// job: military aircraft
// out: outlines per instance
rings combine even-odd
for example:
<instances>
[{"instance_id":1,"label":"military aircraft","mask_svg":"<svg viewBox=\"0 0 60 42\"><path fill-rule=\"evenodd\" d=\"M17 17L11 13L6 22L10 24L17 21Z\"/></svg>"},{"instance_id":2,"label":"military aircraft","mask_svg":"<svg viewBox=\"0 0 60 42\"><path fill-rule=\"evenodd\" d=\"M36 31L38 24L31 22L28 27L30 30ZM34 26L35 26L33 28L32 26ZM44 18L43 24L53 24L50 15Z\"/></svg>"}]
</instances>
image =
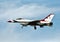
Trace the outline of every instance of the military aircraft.
<instances>
[{"instance_id":1,"label":"military aircraft","mask_svg":"<svg viewBox=\"0 0 60 42\"><path fill-rule=\"evenodd\" d=\"M22 26L23 29L23 26L29 26L27 25L34 26L35 31L36 30L36 26L44 27L45 26L52 26L53 24L52 20L54 16L54 14L50 13L48 16L43 19L39 20L31 20L22 18L18 18L14 20L8 20L9 23L20 23Z\"/></svg>"}]
</instances>

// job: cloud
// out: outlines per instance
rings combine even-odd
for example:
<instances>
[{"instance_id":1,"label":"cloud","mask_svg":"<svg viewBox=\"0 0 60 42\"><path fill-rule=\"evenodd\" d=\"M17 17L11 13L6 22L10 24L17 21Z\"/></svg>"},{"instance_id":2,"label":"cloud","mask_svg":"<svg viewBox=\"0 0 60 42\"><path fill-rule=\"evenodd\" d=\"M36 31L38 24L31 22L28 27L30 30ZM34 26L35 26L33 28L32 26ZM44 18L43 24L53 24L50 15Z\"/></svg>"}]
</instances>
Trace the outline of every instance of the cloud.
<instances>
[{"instance_id":1,"label":"cloud","mask_svg":"<svg viewBox=\"0 0 60 42\"><path fill-rule=\"evenodd\" d=\"M4 14L3 13L0 14L0 19L2 22L4 22L3 24L6 26L2 27L1 32L0 32L0 40L1 42L37 42L37 41L40 42L41 39L41 42L45 42L45 41L47 42L48 41L52 42L53 41L53 39L52 40L47 40L47 38L45 40L44 39L42 40L42 38L38 38L38 39L35 37L36 35L34 36L36 39L33 38L33 36L35 32L30 32L34 30L29 31L25 28L24 30L18 30L18 28L21 28L19 26L17 27L16 25L18 25L18 24L13 24L11 25L11 24L6 23L7 19L11 19L12 18L12 19L15 19L19 17L22 17L22 18L35 18L36 17L38 18L39 17L43 16L43 15L46 15L52 12L60 11L59 8L58 9L57 8L49 8L43 5L37 5L37 4L27 4L19 7L21 7L15 8L14 9L13 8L11 9L9 8L4 12ZM24 30L26 30L24 31ZM5 21L6 20L6 21ZM5 22L4 21L5 21ZM1 24L0 24L1 25ZM33 34L33 35L32 35ZM44 40L44 41L43 40Z\"/></svg>"},{"instance_id":2,"label":"cloud","mask_svg":"<svg viewBox=\"0 0 60 42\"><path fill-rule=\"evenodd\" d=\"M6 12L6 10L14 9L21 6L19 5L22 5L21 0L3 0L5 1L1 0L0 3L0 14L1 14L5 12Z\"/></svg>"},{"instance_id":3,"label":"cloud","mask_svg":"<svg viewBox=\"0 0 60 42\"><path fill-rule=\"evenodd\" d=\"M4 16L3 13L0 18L16 18L20 17L27 18L31 18L40 17L42 15L48 14L55 11L54 10L54 9L46 7L46 6L34 4L26 4L28 5L24 5L18 8L14 9L9 9L4 12Z\"/></svg>"},{"instance_id":4,"label":"cloud","mask_svg":"<svg viewBox=\"0 0 60 42\"><path fill-rule=\"evenodd\" d=\"M40 19L40 17L47 15L48 14L53 12L54 13L60 11L60 8L59 7L54 7L52 8L50 7L51 8L47 7L47 5L51 6L49 4L51 4L51 2L49 1L50 3L49 4L46 4L47 3L47 1L43 1L43 3L42 2L41 0L40 2L38 0L37 3L39 2L39 4L40 4L40 2L41 2L42 4L46 4L46 6L45 5L38 5L38 4L35 4L36 2L35 0L33 1L31 0L31 1L29 0L29 1L27 1L27 0L23 1L23 3L21 2L21 0L16 1L16 0L9 0L9 1L8 0L5 0L6 1L0 2L0 42L59 42L60 40L59 40L60 38L59 37L60 34L59 35L55 35L55 34L58 34L55 32L55 34L52 33L52 31L50 31L50 29L46 31L41 29L40 31L36 30L35 32L31 27L29 28L28 26L27 28L21 29L19 24L9 24L9 23L7 23L7 21L8 19L16 19L16 18L20 18L21 16L22 18L35 18L36 19L37 18L38 19L39 18ZM25 4L27 2L28 4ZM30 2L29 4L28 2ZM44 2L46 2L46 3L44 3ZM33 2L35 2L33 3ZM22 5L22 4L24 4ZM45 33L47 33L45 34ZM49 34L51 34L49 35ZM46 36L46 35L48 35ZM54 2L54 1L53 1ZM31 3L32 2L32 3ZM53 3L52 3L53 4ZM54 3L55 4L55 3ZM28 28L28 29L27 29ZM31 28L31 29L30 29ZM48 31L48 32L47 31ZM51 32L51 33L50 32ZM54 35L55 35L55 36Z\"/></svg>"}]
</instances>

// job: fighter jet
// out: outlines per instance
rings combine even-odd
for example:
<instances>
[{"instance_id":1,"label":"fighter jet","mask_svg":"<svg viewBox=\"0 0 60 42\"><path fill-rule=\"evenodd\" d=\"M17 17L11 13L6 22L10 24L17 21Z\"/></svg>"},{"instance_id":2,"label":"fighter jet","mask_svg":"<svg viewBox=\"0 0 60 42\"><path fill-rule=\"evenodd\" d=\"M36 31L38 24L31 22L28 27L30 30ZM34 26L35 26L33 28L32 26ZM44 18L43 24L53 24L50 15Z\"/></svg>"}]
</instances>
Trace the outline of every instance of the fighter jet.
<instances>
[{"instance_id":1,"label":"fighter jet","mask_svg":"<svg viewBox=\"0 0 60 42\"><path fill-rule=\"evenodd\" d=\"M35 31L37 29L36 26L40 26L40 28L44 27L45 26L52 26L53 24L52 20L54 16L54 14L50 13L48 16L43 19L39 20L31 20L22 18L18 18L14 20L8 20L9 23L20 23L22 26L22 28L25 26L31 25L29 26L34 26Z\"/></svg>"}]
</instances>

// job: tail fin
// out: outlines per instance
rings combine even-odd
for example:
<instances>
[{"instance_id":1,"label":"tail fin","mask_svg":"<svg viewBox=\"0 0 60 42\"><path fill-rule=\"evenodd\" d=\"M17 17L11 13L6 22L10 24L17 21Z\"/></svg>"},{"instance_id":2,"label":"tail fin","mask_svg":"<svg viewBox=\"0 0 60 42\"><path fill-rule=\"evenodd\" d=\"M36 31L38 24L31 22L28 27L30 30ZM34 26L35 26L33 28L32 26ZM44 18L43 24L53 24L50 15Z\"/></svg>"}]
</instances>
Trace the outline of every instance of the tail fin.
<instances>
[{"instance_id":1,"label":"tail fin","mask_svg":"<svg viewBox=\"0 0 60 42\"><path fill-rule=\"evenodd\" d=\"M46 17L43 19L46 20L44 21L51 22L54 16L55 15L51 13Z\"/></svg>"}]
</instances>

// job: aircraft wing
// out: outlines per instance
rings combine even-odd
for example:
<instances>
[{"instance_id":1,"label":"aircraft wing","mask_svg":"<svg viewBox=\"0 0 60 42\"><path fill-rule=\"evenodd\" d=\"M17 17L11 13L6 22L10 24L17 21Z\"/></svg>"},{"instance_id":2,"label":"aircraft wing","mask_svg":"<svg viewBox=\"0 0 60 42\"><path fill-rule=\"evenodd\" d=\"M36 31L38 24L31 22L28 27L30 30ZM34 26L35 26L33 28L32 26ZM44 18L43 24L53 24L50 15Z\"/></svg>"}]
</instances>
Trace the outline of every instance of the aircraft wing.
<instances>
[{"instance_id":1,"label":"aircraft wing","mask_svg":"<svg viewBox=\"0 0 60 42\"><path fill-rule=\"evenodd\" d=\"M41 21L39 20L35 20L30 22L28 23L36 23Z\"/></svg>"},{"instance_id":2,"label":"aircraft wing","mask_svg":"<svg viewBox=\"0 0 60 42\"><path fill-rule=\"evenodd\" d=\"M39 25L38 22L39 24L40 20L35 20L30 22L29 21L28 25Z\"/></svg>"}]
</instances>

